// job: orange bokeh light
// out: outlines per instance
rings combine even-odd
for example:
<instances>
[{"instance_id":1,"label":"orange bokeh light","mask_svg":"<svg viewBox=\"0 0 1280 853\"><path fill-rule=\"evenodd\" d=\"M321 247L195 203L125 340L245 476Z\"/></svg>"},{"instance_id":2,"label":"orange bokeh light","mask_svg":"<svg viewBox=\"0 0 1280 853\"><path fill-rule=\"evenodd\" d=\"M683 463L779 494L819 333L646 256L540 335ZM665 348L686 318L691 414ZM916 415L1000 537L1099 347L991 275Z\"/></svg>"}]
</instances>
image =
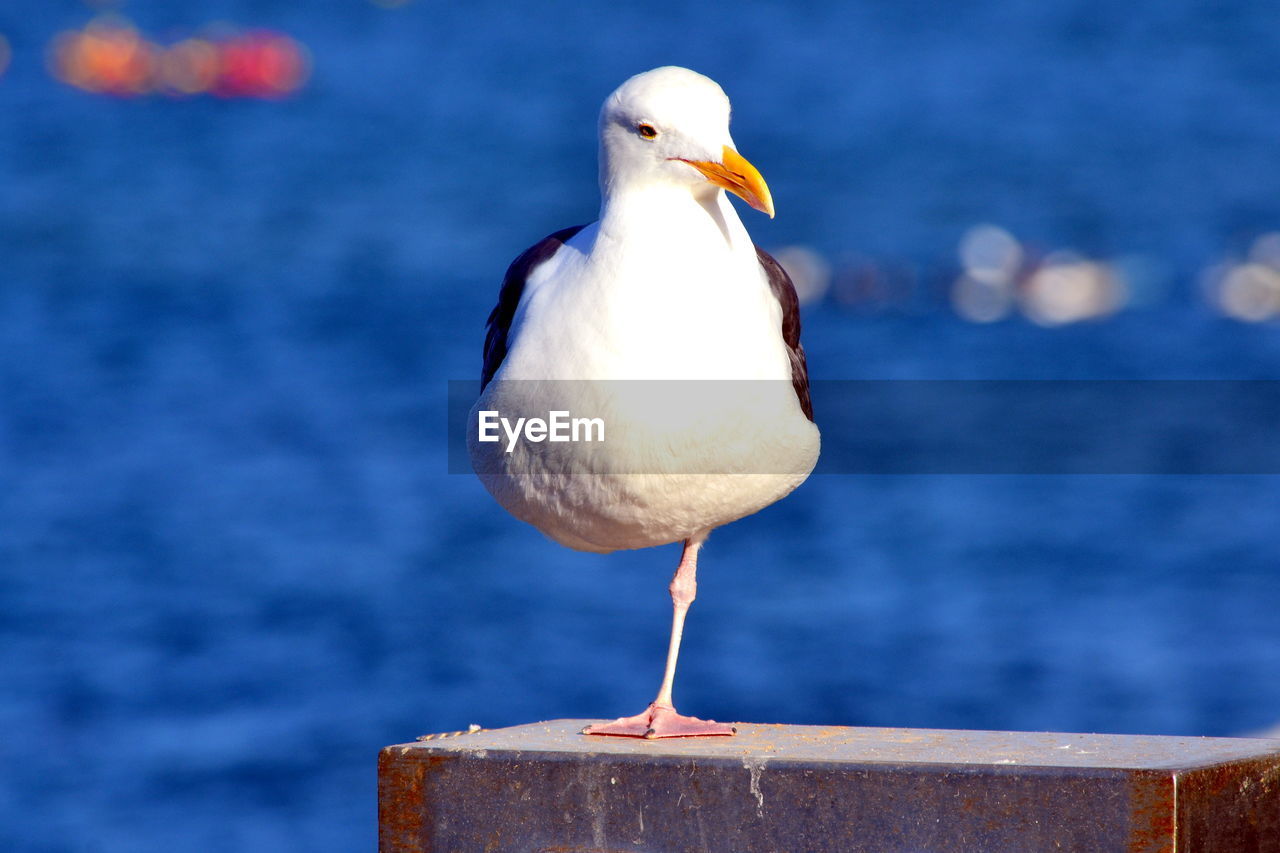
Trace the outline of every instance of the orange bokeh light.
<instances>
[{"instance_id":1,"label":"orange bokeh light","mask_svg":"<svg viewBox=\"0 0 1280 853\"><path fill-rule=\"evenodd\" d=\"M91 92L121 96L139 95L152 90L156 68L157 47L143 39L135 28L122 18L113 17L93 21L82 30L65 32L58 35L53 42L50 59L52 71L58 79Z\"/></svg>"}]
</instances>

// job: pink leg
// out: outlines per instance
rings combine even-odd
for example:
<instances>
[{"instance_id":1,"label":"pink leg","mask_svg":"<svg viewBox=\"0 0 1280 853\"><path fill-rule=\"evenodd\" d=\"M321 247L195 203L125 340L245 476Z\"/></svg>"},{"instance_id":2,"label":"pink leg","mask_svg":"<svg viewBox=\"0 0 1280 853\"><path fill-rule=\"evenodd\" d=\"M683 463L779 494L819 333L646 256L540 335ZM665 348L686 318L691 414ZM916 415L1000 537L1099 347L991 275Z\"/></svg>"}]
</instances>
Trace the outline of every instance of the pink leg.
<instances>
[{"instance_id":1,"label":"pink leg","mask_svg":"<svg viewBox=\"0 0 1280 853\"><path fill-rule=\"evenodd\" d=\"M696 561L702 538L692 538L685 542L681 560L669 588L673 602L674 612L668 656L663 681L657 697L643 713L630 717L620 718L610 723L590 725L583 730L583 734L624 736L650 738L722 735L734 735L737 729L729 725L677 714L672 701L672 689L685 618L689 607L696 597Z\"/></svg>"}]
</instances>

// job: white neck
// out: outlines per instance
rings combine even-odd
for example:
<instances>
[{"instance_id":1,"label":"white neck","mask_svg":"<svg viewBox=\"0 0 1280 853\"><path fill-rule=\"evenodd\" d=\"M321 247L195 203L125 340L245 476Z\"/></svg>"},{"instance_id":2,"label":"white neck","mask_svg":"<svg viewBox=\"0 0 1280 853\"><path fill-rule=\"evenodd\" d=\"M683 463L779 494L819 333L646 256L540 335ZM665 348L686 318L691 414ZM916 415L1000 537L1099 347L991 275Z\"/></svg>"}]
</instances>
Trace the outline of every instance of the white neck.
<instances>
[{"instance_id":1,"label":"white neck","mask_svg":"<svg viewBox=\"0 0 1280 853\"><path fill-rule=\"evenodd\" d=\"M600 214L600 237L607 241L622 244L642 243L651 245L656 241L668 249L692 240L703 248L719 243L732 253L749 252L754 256L754 247L736 211L723 190L707 183L695 186L666 182L611 186L603 197Z\"/></svg>"}]
</instances>

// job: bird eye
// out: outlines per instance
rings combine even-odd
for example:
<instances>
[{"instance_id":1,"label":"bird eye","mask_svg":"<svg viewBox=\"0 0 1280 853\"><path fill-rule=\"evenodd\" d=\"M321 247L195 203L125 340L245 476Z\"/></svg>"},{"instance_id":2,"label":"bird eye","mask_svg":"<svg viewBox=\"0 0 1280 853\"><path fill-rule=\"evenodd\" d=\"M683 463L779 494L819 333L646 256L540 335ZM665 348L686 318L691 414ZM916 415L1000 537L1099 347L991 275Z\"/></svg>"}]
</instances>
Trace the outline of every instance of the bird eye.
<instances>
[{"instance_id":1,"label":"bird eye","mask_svg":"<svg viewBox=\"0 0 1280 853\"><path fill-rule=\"evenodd\" d=\"M641 137L647 140L654 140L658 135L658 131L651 125L646 123L642 123L637 126L636 130Z\"/></svg>"}]
</instances>

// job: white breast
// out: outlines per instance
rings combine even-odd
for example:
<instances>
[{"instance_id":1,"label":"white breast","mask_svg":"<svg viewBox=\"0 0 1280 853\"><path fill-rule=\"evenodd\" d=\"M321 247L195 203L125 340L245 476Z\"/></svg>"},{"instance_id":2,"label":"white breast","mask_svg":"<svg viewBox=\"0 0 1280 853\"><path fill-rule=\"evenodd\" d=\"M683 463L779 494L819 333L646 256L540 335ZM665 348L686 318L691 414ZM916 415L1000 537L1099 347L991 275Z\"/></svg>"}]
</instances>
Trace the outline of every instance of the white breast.
<instances>
[{"instance_id":1,"label":"white breast","mask_svg":"<svg viewBox=\"0 0 1280 853\"><path fill-rule=\"evenodd\" d=\"M726 199L718 218L696 204L673 205L661 197L634 200L619 214L587 228L531 275L511 329L508 356L472 412L469 448L483 484L509 511L571 548L602 551L676 542L749 514L785 496L807 477L818 457L818 431L801 410L791 383L791 367L781 332L781 310L760 267L752 243ZM479 411L536 412L553 406L577 416L600 417L606 426L604 442L518 442L509 454L504 443L479 443L474 429Z\"/></svg>"}]
</instances>

